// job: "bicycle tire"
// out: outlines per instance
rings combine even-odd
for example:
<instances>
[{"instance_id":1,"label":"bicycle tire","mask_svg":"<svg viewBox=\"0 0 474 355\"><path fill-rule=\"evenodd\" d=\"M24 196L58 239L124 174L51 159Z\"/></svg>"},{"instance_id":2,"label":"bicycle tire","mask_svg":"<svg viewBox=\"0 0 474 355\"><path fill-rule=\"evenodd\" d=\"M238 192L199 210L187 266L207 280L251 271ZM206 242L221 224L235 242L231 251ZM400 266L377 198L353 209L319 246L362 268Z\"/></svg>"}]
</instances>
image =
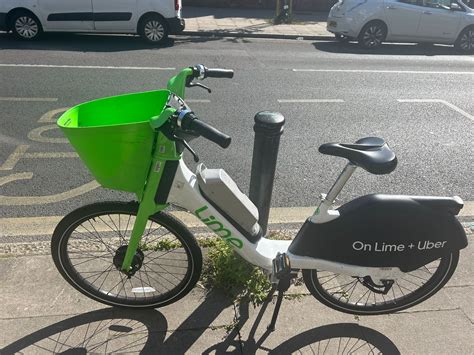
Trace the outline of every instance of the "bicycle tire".
<instances>
[{"instance_id":1,"label":"bicycle tire","mask_svg":"<svg viewBox=\"0 0 474 355\"><path fill-rule=\"evenodd\" d=\"M138 210L138 203L110 202L102 202L84 206L72 212L63 218L54 231L51 243L51 249L53 260L57 268L66 281L77 290L88 297L105 304L118 307L141 308L158 308L177 301L191 291L200 277L202 266L202 253L193 235L184 224L168 213L160 212L149 217L145 231L138 249L143 255L142 263L134 275L129 278L119 270L120 261L115 262L114 257L124 253L133 222ZM166 233L156 237L155 232L162 228ZM121 223L121 216L127 217L127 225ZM98 270L94 270L94 264L103 264ZM110 286L118 280L117 286ZM107 230L116 227L116 231ZM83 260L75 262L78 258Z\"/></svg>"},{"instance_id":2,"label":"bicycle tire","mask_svg":"<svg viewBox=\"0 0 474 355\"><path fill-rule=\"evenodd\" d=\"M404 274L402 278L396 280L387 295L375 293L369 289L357 278L325 271L309 270L303 270L303 276L306 287L317 300L331 308L346 313L360 315L378 315L392 313L409 308L426 300L439 291L449 280L455 271L459 258L459 250L416 270ZM411 284L415 284L418 279L426 281L419 287L410 291ZM435 271L431 273L427 265L432 269L435 263L439 264ZM425 280L423 275L429 272L431 276ZM345 282L349 279L353 280L349 282ZM404 280L404 285L400 284ZM393 299L388 299L393 295ZM410 293L405 294L408 290Z\"/></svg>"}]
</instances>

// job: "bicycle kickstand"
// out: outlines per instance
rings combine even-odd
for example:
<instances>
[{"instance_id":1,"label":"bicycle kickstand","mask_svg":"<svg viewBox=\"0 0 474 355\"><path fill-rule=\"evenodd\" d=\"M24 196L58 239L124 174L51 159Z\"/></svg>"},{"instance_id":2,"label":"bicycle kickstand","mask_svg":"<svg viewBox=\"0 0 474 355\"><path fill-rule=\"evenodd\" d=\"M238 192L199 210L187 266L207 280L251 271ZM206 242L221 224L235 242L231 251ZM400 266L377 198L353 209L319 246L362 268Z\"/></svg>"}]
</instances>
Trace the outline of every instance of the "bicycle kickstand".
<instances>
[{"instance_id":1,"label":"bicycle kickstand","mask_svg":"<svg viewBox=\"0 0 474 355\"><path fill-rule=\"evenodd\" d=\"M290 264L289 259L286 254L282 254L278 253L276 257L273 261L273 270L274 274L279 281L277 287L278 293L277 300L272 317L271 321L267 329L271 332L275 330L275 326L276 322L280 309L284 294L288 290L290 286L292 277ZM275 289L273 287L268 297L270 301Z\"/></svg>"}]
</instances>

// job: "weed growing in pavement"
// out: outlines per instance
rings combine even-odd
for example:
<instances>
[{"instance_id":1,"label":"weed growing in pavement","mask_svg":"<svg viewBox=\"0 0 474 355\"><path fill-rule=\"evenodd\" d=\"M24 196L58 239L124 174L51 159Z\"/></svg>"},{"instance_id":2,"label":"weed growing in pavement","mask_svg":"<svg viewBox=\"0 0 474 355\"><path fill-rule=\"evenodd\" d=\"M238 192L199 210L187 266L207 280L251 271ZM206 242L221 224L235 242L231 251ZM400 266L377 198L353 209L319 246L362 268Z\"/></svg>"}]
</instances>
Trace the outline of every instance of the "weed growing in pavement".
<instances>
[{"instance_id":1,"label":"weed growing in pavement","mask_svg":"<svg viewBox=\"0 0 474 355\"><path fill-rule=\"evenodd\" d=\"M243 259L238 255L223 241L217 240L215 245L209 249L207 262L204 266L202 277L202 281L205 287L222 291L225 295L233 299L238 303L243 302L251 302L254 306L262 304L271 288L271 283L261 269L250 264Z\"/></svg>"}]
</instances>

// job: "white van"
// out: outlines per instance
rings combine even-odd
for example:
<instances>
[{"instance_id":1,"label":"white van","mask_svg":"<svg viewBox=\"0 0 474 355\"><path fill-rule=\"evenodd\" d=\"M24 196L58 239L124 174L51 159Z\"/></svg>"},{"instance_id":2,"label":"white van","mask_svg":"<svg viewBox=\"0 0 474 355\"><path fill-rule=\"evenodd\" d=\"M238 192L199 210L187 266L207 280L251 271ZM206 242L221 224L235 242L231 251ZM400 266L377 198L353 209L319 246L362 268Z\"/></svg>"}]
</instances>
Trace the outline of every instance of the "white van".
<instances>
[{"instance_id":1,"label":"white van","mask_svg":"<svg viewBox=\"0 0 474 355\"><path fill-rule=\"evenodd\" d=\"M153 43L159 43L166 39L169 34L175 34L184 30L185 24L181 14L182 5L181 0L0 0L0 30L11 31L18 39L29 40L36 39L43 32L78 32L123 33L139 34L146 40Z\"/></svg>"}]
</instances>

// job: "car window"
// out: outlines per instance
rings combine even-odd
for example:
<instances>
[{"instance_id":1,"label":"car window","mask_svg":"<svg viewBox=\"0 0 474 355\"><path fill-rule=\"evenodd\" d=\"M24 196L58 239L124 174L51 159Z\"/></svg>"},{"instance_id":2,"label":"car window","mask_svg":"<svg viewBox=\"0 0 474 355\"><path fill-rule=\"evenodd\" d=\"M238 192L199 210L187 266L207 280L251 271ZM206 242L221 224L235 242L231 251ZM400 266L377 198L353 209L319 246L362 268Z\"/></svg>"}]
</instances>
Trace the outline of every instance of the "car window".
<instances>
[{"instance_id":1,"label":"car window","mask_svg":"<svg viewBox=\"0 0 474 355\"><path fill-rule=\"evenodd\" d=\"M474 9L474 0L463 0L462 2L471 9Z\"/></svg>"},{"instance_id":2,"label":"car window","mask_svg":"<svg viewBox=\"0 0 474 355\"><path fill-rule=\"evenodd\" d=\"M450 10L450 8L451 0L423 0L423 6L428 7L435 8L439 8L443 9Z\"/></svg>"}]
</instances>

